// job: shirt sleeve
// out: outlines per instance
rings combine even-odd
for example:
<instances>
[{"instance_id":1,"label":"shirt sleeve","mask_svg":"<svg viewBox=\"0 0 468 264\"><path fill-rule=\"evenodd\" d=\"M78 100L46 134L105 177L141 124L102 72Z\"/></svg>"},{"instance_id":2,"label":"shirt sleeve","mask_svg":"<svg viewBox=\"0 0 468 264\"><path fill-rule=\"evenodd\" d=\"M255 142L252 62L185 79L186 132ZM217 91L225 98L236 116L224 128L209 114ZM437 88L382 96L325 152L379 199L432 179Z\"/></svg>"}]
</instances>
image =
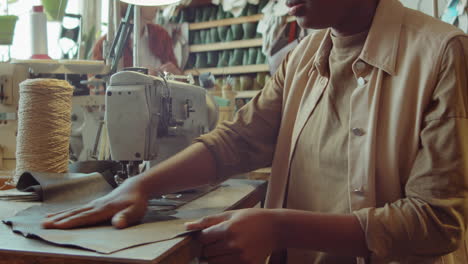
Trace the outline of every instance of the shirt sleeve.
<instances>
[{"instance_id":1,"label":"shirt sleeve","mask_svg":"<svg viewBox=\"0 0 468 264\"><path fill-rule=\"evenodd\" d=\"M281 121L284 79L289 56L288 55L276 73L266 84L262 91L236 113L232 122L224 122L211 132L202 136L194 141L201 142L211 151L216 161L217 173L218 180L222 180L235 174L246 172L271 165L276 144L277 137Z\"/></svg>"},{"instance_id":2,"label":"shirt sleeve","mask_svg":"<svg viewBox=\"0 0 468 264\"><path fill-rule=\"evenodd\" d=\"M420 147L408 180L404 187L405 197L395 202L386 204L384 207L363 209L353 212L358 218L365 233L367 244L370 251L378 256L398 260L411 256L431 256L444 255L454 251L459 247L465 233L466 214L467 210L468 144L468 84L467 80L468 66L468 38L464 35L451 40L447 46L443 56L436 86L432 96L432 100L426 112L420 135Z\"/></svg>"}]
</instances>

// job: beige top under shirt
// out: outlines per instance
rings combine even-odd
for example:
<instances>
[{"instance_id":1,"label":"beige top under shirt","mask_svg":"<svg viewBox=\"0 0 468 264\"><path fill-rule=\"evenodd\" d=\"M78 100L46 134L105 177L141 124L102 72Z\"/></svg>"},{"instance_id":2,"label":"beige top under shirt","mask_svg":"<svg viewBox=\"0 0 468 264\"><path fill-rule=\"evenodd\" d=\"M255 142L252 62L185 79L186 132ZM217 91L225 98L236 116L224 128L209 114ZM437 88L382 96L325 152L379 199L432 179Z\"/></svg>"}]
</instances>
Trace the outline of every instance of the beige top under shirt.
<instances>
[{"instance_id":1,"label":"beige top under shirt","mask_svg":"<svg viewBox=\"0 0 468 264\"><path fill-rule=\"evenodd\" d=\"M308 120L298 140L298 144L292 158L291 173L288 189L287 200L287 208L327 213L350 214L348 187L348 154L347 150L348 142L348 132L350 108L350 97L357 85L357 81L352 70L352 65L358 57L364 44L368 32L363 32L352 36L342 37L331 36L333 46L329 58L329 69L330 81L316 108ZM318 252L295 249L288 249L288 263L355 263L355 258L351 257L334 256Z\"/></svg>"}]
</instances>

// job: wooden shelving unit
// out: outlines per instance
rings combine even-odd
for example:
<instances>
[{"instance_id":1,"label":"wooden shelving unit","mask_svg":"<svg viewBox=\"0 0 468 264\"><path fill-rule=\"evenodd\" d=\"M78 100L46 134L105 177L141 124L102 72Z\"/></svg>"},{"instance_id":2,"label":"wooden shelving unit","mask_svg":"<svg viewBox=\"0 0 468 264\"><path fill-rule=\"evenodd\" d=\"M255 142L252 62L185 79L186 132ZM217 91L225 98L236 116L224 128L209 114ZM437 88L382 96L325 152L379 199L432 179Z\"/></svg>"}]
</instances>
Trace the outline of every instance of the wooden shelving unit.
<instances>
[{"instance_id":1,"label":"wooden shelving unit","mask_svg":"<svg viewBox=\"0 0 468 264\"><path fill-rule=\"evenodd\" d=\"M248 16L244 16L235 18L231 18L219 20L210 21L195 23L191 23L189 26L189 30L196 30L205 29L222 26L229 26L234 24L238 24L255 22L259 21L263 18L263 14L255 14L257 15ZM287 22L290 22L295 21L295 17L289 16L287 18Z\"/></svg>"},{"instance_id":2,"label":"wooden shelving unit","mask_svg":"<svg viewBox=\"0 0 468 264\"><path fill-rule=\"evenodd\" d=\"M260 47L262 46L262 38L257 39L252 39L213 43L206 44L190 45L189 50L190 53L215 51L241 48ZM244 74L262 72L268 72L270 67L266 64L261 64L257 65L246 65L230 67L224 67L220 68L216 67L212 68L190 69L185 71L185 74L190 74L197 76L202 73L210 72L215 75ZM230 26L235 24L239 24L257 22L263 18L263 14L257 14L255 15L247 16L202 22L192 23L188 26L190 31L201 30L224 26ZM293 22L296 18L290 16L286 18L288 22Z\"/></svg>"},{"instance_id":3,"label":"wooden shelving unit","mask_svg":"<svg viewBox=\"0 0 468 264\"><path fill-rule=\"evenodd\" d=\"M197 76L203 73L211 72L214 75L219 75L240 74L244 74L261 72L265 72L269 71L269 65L267 64L259 64L255 65L246 65L227 67L217 68L219 67L209 68L203 68L187 70L183 73L187 75L190 74Z\"/></svg>"},{"instance_id":4,"label":"wooden shelving unit","mask_svg":"<svg viewBox=\"0 0 468 264\"><path fill-rule=\"evenodd\" d=\"M211 4L213 2L210 0L192 0L190 4L188 5L191 7L195 7L207 5Z\"/></svg>"},{"instance_id":5,"label":"wooden shelving unit","mask_svg":"<svg viewBox=\"0 0 468 264\"><path fill-rule=\"evenodd\" d=\"M197 52L214 51L218 50L222 50L239 48L258 47L262 46L262 40L261 38L259 39L253 39L241 40L229 42L223 42L207 44L195 45L191 45L189 49L190 53Z\"/></svg>"},{"instance_id":6,"label":"wooden shelving unit","mask_svg":"<svg viewBox=\"0 0 468 264\"><path fill-rule=\"evenodd\" d=\"M262 19L263 18L263 14L255 14L257 15L239 17L237 18L231 18L219 20L210 21L195 23L191 23L189 26L189 30L196 30L205 29L222 26L229 26L235 24L240 24L245 23L256 22Z\"/></svg>"}]
</instances>

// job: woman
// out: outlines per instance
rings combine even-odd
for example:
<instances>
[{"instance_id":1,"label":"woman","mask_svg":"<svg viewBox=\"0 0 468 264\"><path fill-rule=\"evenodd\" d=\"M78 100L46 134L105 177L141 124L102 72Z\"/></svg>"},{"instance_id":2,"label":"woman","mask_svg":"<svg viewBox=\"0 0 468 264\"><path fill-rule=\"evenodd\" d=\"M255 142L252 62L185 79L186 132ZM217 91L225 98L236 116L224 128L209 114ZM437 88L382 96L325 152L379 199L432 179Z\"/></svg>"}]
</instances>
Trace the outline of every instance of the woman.
<instances>
[{"instance_id":1,"label":"woman","mask_svg":"<svg viewBox=\"0 0 468 264\"><path fill-rule=\"evenodd\" d=\"M157 7L147 6L141 8L141 20L142 30L140 33L141 42L140 47L140 65L149 69L151 74L154 75L166 71L175 74L182 74L182 72L177 65L177 61L173 51L172 40L170 36L165 29L161 26L153 23L157 9ZM132 67L133 63L132 34L130 39L128 39L123 52L123 67ZM103 43L107 36L105 35L98 40L93 49L92 59L97 60L104 60L103 49ZM121 3L121 18L125 15L128 5L124 3Z\"/></svg>"}]
</instances>

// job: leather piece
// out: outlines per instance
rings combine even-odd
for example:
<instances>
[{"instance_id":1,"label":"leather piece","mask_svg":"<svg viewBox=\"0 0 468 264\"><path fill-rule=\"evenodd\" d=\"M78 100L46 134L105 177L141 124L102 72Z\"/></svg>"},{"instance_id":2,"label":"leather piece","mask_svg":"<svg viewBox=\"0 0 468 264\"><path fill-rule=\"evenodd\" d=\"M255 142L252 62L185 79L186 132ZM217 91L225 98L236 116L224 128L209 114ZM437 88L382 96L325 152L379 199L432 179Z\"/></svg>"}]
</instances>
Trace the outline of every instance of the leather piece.
<instances>
[{"instance_id":1,"label":"leather piece","mask_svg":"<svg viewBox=\"0 0 468 264\"><path fill-rule=\"evenodd\" d=\"M61 211L85 204L110 192L113 188L100 173L73 173L61 174L39 173L26 173L22 176L20 187L25 189L36 188L42 192L44 201L42 205L34 206L19 212L15 216L3 220L3 222L11 227L14 233L18 233L28 238L40 239L59 246L79 248L105 254L110 254L124 249L166 240L181 236L185 231L184 223L214 214L221 213L252 190L254 186L246 185L234 186L230 183L230 188L226 189L209 186L202 188L198 191L186 192L182 194L181 204L167 207L161 206L163 202L171 202L166 199L154 199L150 201L147 213L140 224L124 229L116 229L108 222L93 226L65 230L51 229L43 229L40 224L48 213ZM201 195L206 195L200 200L194 200ZM211 197L204 201L205 197Z\"/></svg>"}]
</instances>

